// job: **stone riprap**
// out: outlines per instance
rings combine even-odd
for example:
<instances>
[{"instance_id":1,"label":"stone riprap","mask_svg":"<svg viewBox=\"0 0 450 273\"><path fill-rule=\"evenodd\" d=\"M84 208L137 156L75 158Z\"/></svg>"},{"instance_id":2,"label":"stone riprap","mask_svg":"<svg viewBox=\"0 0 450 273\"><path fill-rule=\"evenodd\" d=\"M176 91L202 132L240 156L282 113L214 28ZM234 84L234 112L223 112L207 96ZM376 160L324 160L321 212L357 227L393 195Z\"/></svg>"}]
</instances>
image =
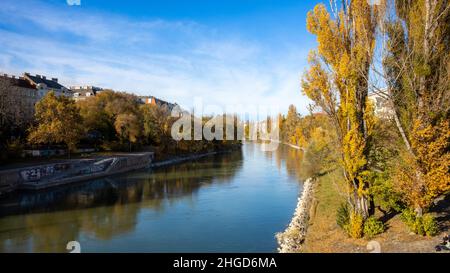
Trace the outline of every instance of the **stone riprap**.
<instances>
[{"instance_id":1,"label":"stone riprap","mask_svg":"<svg viewBox=\"0 0 450 273\"><path fill-rule=\"evenodd\" d=\"M280 233L276 234L276 236L278 243L278 252L283 253L295 253L301 251L301 247L305 239L308 227L309 221L309 215L312 202L313 199L314 179L310 178L304 182L302 195L298 199L297 206L292 219L285 231Z\"/></svg>"}]
</instances>

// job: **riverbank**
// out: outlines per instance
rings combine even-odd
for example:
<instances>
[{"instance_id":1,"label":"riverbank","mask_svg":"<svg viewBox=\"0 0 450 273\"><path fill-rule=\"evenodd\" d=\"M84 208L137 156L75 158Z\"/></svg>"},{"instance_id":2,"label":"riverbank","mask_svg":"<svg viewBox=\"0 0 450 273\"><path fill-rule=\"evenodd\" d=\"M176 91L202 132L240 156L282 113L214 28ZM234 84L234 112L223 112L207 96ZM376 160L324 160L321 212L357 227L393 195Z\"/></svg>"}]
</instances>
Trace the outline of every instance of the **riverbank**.
<instances>
[{"instance_id":1,"label":"riverbank","mask_svg":"<svg viewBox=\"0 0 450 273\"><path fill-rule=\"evenodd\" d=\"M146 152L148 153L136 153L116 154L112 156L81 159L74 159L56 163L43 162L36 165L10 169L0 171L0 195L19 190L37 190L64 185L126 172L149 167L153 159L154 153Z\"/></svg>"},{"instance_id":2,"label":"riverbank","mask_svg":"<svg viewBox=\"0 0 450 273\"><path fill-rule=\"evenodd\" d=\"M414 253L421 252L419 253L435 252L434 247L441 241L444 234L450 230L450 196L446 200L442 200L439 207L435 209L434 213L439 223L442 232L436 236L431 238L410 233L405 225L401 220L399 215L394 216L386 222L387 230L383 233L371 239L355 239L349 238L345 232L336 224L336 212L339 204L346 201L344 193L345 186L343 182L342 172L336 170L318 178L316 184L314 191L311 211L316 212L311 215L308 230L301 251L305 253L366 253L370 252L367 247L369 241L374 240L380 244L381 248L381 252L390 253L401 253L405 252ZM381 213L377 211L376 217L382 217Z\"/></svg>"},{"instance_id":3,"label":"riverbank","mask_svg":"<svg viewBox=\"0 0 450 273\"><path fill-rule=\"evenodd\" d=\"M307 233L311 211L313 198L314 179L310 178L304 182L303 186L303 190L301 195L298 199L297 206L292 219L286 230L284 232L276 234L277 241L279 246L278 248L278 252L283 253L293 253L300 252Z\"/></svg>"},{"instance_id":4,"label":"riverbank","mask_svg":"<svg viewBox=\"0 0 450 273\"><path fill-rule=\"evenodd\" d=\"M162 160L151 163L150 166L151 168L155 168L177 164L192 160L194 160L213 155L217 154L222 152L215 151L214 152L210 152L198 154L182 156L176 156L170 157L167 159Z\"/></svg>"},{"instance_id":5,"label":"riverbank","mask_svg":"<svg viewBox=\"0 0 450 273\"><path fill-rule=\"evenodd\" d=\"M260 140L263 141L274 142L280 144L286 145L290 147L295 149L304 151L305 149L301 147L300 146L285 142L282 142L278 140L270 140L266 139L264 140Z\"/></svg>"},{"instance_id":6,"label":"riverbank","mask_svg":"<svg viewBox=\"0 0 450 273\"><path fill-rule=\"evenodd\" d=\"M179 156L179 155L166 156L164 159L160 160L155 160L150 164L150 168L155 168L177 164L192 160L194 160L217 154L226 153L232 152L242 148L242 144L238 144L240 145L234 145L229 147L231 148L224 150L210 151L206 152L202 152L194 154L188 154Z\"/></svg>"}]
</instances>

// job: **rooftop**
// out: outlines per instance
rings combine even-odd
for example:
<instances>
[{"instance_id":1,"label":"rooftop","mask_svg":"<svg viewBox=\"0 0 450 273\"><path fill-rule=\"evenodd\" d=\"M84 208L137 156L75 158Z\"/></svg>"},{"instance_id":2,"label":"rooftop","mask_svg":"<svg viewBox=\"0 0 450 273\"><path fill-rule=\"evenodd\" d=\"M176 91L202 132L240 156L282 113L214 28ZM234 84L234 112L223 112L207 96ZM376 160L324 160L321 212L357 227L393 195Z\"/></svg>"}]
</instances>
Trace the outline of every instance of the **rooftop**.
<instances>
[{"instance_id":1,"label":"rooftop","mask_svg":"<svg viewBox=\"0 0 450 273\"><path fill-rule=\"evenodd\" d=\"M45 76L37 75L34 76L29 73L24 73L24 77L28 78L33 84L38 85L38 84L43 83L49 88L54 89L61 89L65 88L65 87L58 83L58 79L57 78L53 78L49 79Z\"/></svg>"},{"instance_id":2,"label":"rooftop","mask_svg":"<svg viewBox=\"0 0 450 273\"><path fill-rule=\"evenodd\" d=\"M73 91L83 91L81 90L88 91L100 91L104 89L99 87L93 86L72 86L69 88Z\"/></svg>"},{"instance_id":3,"label":"rooftop","mask_svg":"<svg viewBox=\"0 0 450 273\"><path fill-rule=\"evenodd\" d=\"M36 89L36 87L34 86L28 81L24 78L22 77L17 77L13 75L3 74L4 75L0 75L0 78L8 80L13 86L15 86L32 89Z\"/></svg>"}]
</instances>

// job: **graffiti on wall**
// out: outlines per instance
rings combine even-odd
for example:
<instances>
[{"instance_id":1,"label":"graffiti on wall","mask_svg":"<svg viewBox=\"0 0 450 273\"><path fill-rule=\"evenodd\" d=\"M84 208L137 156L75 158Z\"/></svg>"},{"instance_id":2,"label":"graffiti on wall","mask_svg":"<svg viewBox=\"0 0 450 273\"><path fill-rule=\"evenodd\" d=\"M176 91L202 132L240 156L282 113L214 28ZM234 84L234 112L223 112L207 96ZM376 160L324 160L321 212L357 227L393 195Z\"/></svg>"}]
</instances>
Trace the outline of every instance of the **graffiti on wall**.
<instances>
[{"instance_id":1,"label":"graffiti on wall","mask_svg":"<svg viewBox=\"0 0 450 273\"><path fill-rule=\"evenodd\" d=\"M49 165L35 167L21 171L20 174L23 180L27 181L38 181L44 178L52 176L56 174L62 173L66 172L72 168L71 164L67 163L61 163L57 164Z\"/></svg>"},{"instance_id":2,"label":"graffiti on wall","mask_svg":"<svg viewBox=\"0 0 450 273\"><path fill-rule=\"evenodd\" d=\"M37 167L29 169L28 169L21 171L21 175L24 180L27 181L37 181L42 179L43 177L53 175L55 172L55 165L50 165L46 166Z\"/></svg>"},{"instance_id":3,"label":"graffiti on wall","mask_svg":"<svg viewBox=\"0 0 450 273\"><path fill-rule=\"evenodd\" d=\"M139 166L144 167L151 163L151 154L149 155L144 155L132 157L110 158L97 161L93 160L87 160L69 163L60 163L48 165L34 167L20 171L21 178L26 182L36 182L47 179L61 179L67 177L71 177L97 173L102 172L107 172L109 167L115 162L113 169L115 171L121 171Z\"/></svg>"}]
</instances>

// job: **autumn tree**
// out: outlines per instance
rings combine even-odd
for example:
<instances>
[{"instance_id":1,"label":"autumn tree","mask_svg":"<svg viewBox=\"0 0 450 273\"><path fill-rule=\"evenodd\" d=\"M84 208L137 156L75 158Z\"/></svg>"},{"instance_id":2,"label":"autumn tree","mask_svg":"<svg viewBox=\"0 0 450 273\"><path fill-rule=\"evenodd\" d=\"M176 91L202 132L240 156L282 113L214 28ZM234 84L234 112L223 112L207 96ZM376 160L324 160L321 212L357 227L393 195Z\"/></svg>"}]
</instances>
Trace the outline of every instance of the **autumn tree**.
<instances>
[{"instance_id":1,"label":"autumn tree","mask_svg":"<svg viewBox=\"0 0 450 273\"><path fill-rule=\"evenodd\" d=\"M303 92L319 106L328 116L332 121L336 129L340 145L341 163L348 186L349 192L348 199L354 214L359 218L366 219L373 210L373 205L370 201L368 189L370 185L368 177L367 155L369 151L373 126L373 110L368 100L368 81L375 45L375 34L378 18L378 6L371 5L365 0L355 0L351 1L343 1L340 5L335 1L331 1L332 13L328 12L325 6L320 4L307 14L307 29L317 37L318 47L316 51L312 51L309 56L310 69L305 73L302 83Z\"/></svg>"},{"instance_id":2,"label":"autumn tree","mask_svg":"<svg viewBox=\"0 0 450 273\"><path fill-rule=\"evenodd\" d=\"M95 96L87 98L83 101L78 102L80 109L81 116L83 117L83 126L86 131L95 131L100 133L102 138L107 141L114 141L118 140L128 142L128 144L134 143L138 141L138 137L143 133L141 129L138 134L138 127L142 127L141 114L139 107L138 98L134 95L121 92L115 92L111 90L105 90ZM128 121L132 123L129 124L123 124ZM139 122L140 126L137 125Z\"/></svg>"},{"instance_id":3,"label":"autumn tree","mask_svg":"<svg viewBox=\"0 0 450 273\"><path fill-rule=\"evenodd\" d=\"M141 122L138 116L131 113L124 113L118 115L115 120L114 125L118 136L121 141L127 141L129 144L129 149L131 153L131 144L136 143L141 135L142 131Z\"/></svg>"},{"instance_id":4,"label":"autumn tree","mask_svg":"<svg viewBox=\"0 0 450 273\"><path fill-rule=\"evenodd\" d=\"M385 80L388 88L384 90L375 87L376 91L387 98L391 102L394 117L398 131L402 138L406 152L402 154L403 162L397 166L397 170L394 180L398 189L408 204L414 208L419 215L432 204L433 199L450 190L450 179L448 166L450 165L449 140L450 58L450 5L448 0L394 0L388 8L386 21L382 29L386 42L382 53L383 71L378 72Z\"/></svg>"},{"instance_id":5,"label":"autumn tree","mask_svg":"<svg viewBox=\"0 0 450 273\"><path fill-rule=\"evenodd\" d=\"M248 120L245 121L244 130L244 134L245 140L249 140L251 139L250 130L250 121Z\"/></svg>"},{"instance_id":6,"label":"autumn tree","mask_svg":"<svg viewBox=\"0 0 450 273\"><path fill-rule=\"evenodd\" d=\"M143 135L145 143L153 145L158 146L161 151L167 151L167 150L173 141L170 134L171 127L174 120L170 115L170 112L168 108L164 106L152 105L145 104L140 107L140 111L142 115L143 125Z\"/></svg>"},{"instance_id":7,"label":"autumn tree","mask_svg":"<svg viewBox=\"0 0 450 273\"><path fill-rule=\"evenodd\" d=\"M287 116L282 125L284 134L282 136L282 140L293 144L296 144L295 136L296 132L296 129L300 120L300 116L295 106L293 105L289 105Z\"/></svg>"},{"instance_id":8,"label":"autumn tree","mask_svg":"<svg viewBox=\"0 0 450 273\"><path fill-rule=\"evenodd\" d=\"M109 102L109 91L104 91L107 93L101 93L94 97L88 97L84 100L77 102L80 109L80 113L83 118L83 126L86 132L98 132L103 140L109 141L115 138L115 134L114 121L113 116L105 111L105 107Z\"/></svg>"},{"instance_id":9,"label":"autumn tree","mask_svg":"<svg viewBox=\"0 0 450 273\"><path fill-rule=\"evenodd\" d=\"M58 98L52 90L40 101L36 104L35 115L36 125L30 129L30 133L28 137L28 142L35 144L54 144L63 143L67 146L70 157L70 151L75 150L77 144L80 140L83 134L82 126L82 118L79 112L79 109L73 100L64 96L58 96Z\"/></svg>"}]
</instances>

